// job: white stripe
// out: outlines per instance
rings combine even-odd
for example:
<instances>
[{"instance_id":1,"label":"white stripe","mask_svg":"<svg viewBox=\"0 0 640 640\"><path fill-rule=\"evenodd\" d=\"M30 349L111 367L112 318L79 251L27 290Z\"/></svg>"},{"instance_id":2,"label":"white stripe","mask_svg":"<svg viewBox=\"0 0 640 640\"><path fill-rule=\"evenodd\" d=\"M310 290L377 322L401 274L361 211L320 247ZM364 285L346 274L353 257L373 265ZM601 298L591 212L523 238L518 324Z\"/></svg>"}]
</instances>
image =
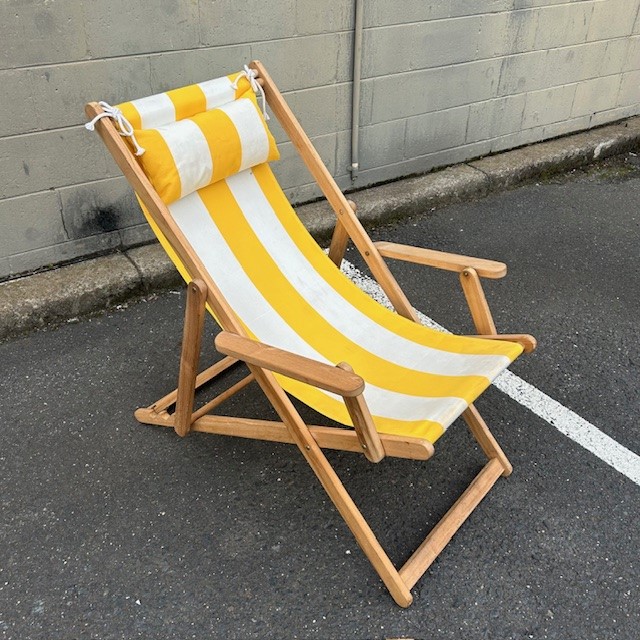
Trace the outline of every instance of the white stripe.
<instances>
[{"instance_id":1,"label":"white stripe","mask_svg":"<svg viewBox=\"0 0 640 640\"><path fill-rule=\"evenodd\" d=\"M216 108L233 101L235 98L235 90L232 86L232 83L227 76L214 79L197 84L203 92L206 98L206 110Z\"/></svg>"},{"instance_id":2,"label":"white stripe","mask_svg":"<svg viewBox=\"0 0 640 640\"><path fill-rule=\"evenodd\" d=\"M142 128L145 129L154 128L175 122L176 118L175 106L169 97L166 93L161 93L132 101L141 118Z\"/></svg>"},{"instance_id":3,"label":"white stripe","mask_svg":"<svg viewBox=\"0 0 640 640\"><path fill-rule=\"evenodd\" d=\"M240 171L267 161L269 150L269 142L266 130L260 115L252 101L247 98L242 98L231 103L220 107L232 121L239 135L242 149L242 157Z\"/></svg>"},{"instance_id":4,"label":"white stripe","mask_svg":"<svg viewBox=\"0 0 640 640\"><path fill-rule=\"evenodd\" d=\"M192 120L184 119L156 129L165 141L174 159L181 181L181 196L191 193L202 187L208 185L211 181L213 170L213 163L210 150L206 139L201 129Z\"/></svg>"},{"instance_id":5,"label":"white stripe","mask_svg":"<svg viewBox=\"0 0 640 640\"><path fill-rule=\"evenodd\" d=\"M509 371L504 371L494 382L496 387L555 427L561 432L601 459L640 486L640 457L601 431L592 424L532 385Z\"/></svg>"},{"instance_id":6,"label":"white stripe","mask_svg":"<svg viewBox=\"0 0 640 640\"><path fill-rule=\"evenodd\" d=\"M479 375L491 380L510 364L509 357L453 353L418 344L395 333L378 324L354 306L327 283L313 267L282 226L260 186L251 172L230 176L226 182L243 212L248 222L280 270L307 302L340 333L366 350L385 360L410 369L438 375L456 376ZM354 296L361 292L354 286Z\"/></svg>"},{"instance_id":7,"label":"white stripe","mask_svg":"<svg viewBox=\"0 0 640 640\"><path fill-rule=\"evenodd\" d=\"M188 240L209 273L221 290L222 294L243 321L260 341L288 350L324 363L332 364L303 340L276 312L264 298L244 271L213 221L198 193L193 193L168 206L175 221ZM463 399L454 397L434 398L411 396L377 387L367 383L364 395L373 415L400 420L433 420L447 426L467 407ZM335 398L339 397L326 393Z\"/></svg>"},{"instance_id":8,"label":"white stripe","mask_svg":"<svg viewBox=\"0 0 640 640\"><path fill-rule=\"evenodd\" d=\"M627 477L640 486L640 456L631 451L604 433L595 426L532 385L509 371L504 371L493 381L496 387L557 429L562 433ZM378 284L347 261L343 261L342 268L357 285L379 302L392 309L388 299ZM422 323L435 329L448 333L446 329L422 313L418 312Z\"/></svg>"}]
</instances>

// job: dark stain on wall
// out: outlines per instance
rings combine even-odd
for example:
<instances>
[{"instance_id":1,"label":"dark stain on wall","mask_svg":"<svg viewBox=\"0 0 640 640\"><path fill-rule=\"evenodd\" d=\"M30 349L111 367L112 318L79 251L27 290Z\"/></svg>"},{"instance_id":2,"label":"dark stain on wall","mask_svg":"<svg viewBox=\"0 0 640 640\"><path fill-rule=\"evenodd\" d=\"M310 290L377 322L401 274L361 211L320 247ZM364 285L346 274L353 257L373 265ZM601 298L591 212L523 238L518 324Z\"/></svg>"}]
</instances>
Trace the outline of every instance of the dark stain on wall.
<instances>
[{"instance_id":1,"label":"dark stain on wall","mask_svg":"<svg viewBox=\"0 0 640 640\"><path fill-rule=\"evenodd\" d=\"M118 230L135 223L143 221L139 208L132 193L117 188L114 192L108 189L98 189L91 185L86 185L63 197L63 214L65 229L70 239L77 239Z\"/></svg>"}]
</instances>

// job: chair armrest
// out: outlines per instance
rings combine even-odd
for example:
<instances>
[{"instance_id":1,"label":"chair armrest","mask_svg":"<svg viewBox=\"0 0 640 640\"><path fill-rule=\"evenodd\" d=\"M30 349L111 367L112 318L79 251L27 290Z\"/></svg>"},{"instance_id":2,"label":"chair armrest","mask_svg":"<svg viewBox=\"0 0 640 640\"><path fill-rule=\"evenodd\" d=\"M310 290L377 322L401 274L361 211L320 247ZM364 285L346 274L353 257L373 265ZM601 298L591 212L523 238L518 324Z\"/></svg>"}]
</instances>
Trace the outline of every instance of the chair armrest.
<instances>
[{"instance_id":1,"label":"chair armrest","mask_svg":"<svg viewBox=\"0 0 640 640\"><path fill-rule=\"evenodd\" d=\"M461 272L468 268L473 268L480 277L495 279L505 277L508 267L503 263L495 261L477 258L406 245L383 241L374 242L378 250L383 257L397 259L451 271Z\"/></svg>"},{"instance_id":2,"label":"chair armrest","mask_svg":"<svg viewBox=\"0 0 640 640\"><path fill-rule=\"evenodd\" d=\"M524 353L531 353L537 348L537 341L535 337L527 334L481 334L479 335L470 335L464 337L469 337L493 340L498 340L512 342L519 344L523 347Z\"/></svg>"},{"instance_id":3,"label":"chair armrest","mask_svg":"<svg viewBox=\"0 0 640 640\"><path fill-rule=\"evenodd\" d=\"M345 397L354 397L360 395L364 389L364 382L361 377L352 372L307 358L233 333L223 331L215 337L215 347L222 353L239 359L245 362L283 375Z\"/></svg>"}]
</instances>

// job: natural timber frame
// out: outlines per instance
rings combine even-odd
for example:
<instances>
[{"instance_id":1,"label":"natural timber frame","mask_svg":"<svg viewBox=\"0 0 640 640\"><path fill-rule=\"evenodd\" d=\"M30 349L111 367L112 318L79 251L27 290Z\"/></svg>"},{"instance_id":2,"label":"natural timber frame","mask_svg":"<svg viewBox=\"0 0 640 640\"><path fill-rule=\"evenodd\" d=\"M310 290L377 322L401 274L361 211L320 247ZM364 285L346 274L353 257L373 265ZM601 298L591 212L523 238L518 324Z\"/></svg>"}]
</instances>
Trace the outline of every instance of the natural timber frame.
<instances>
[{"instance_id":1,"label":"natural timber frame","mask_svg":"<svg viewBox=\"0 0 640 640\"><path fill-rule=\"evenodd\" d=\"M304 456L397 603L405 608L413 602L410 591L499 477L511 474L511 465L473 405L462 415L488 461L476 478L399 571L395 568L323 453L323 448L363 453L373 463L387 456L427 461L434 453L434 445L423 439L377 433L362 392L365 384L346 361L334 367L252 340L191 247L110 120L104 117L95 125L101 137L161 231L190 274L188 287L178 388L134 415L140 422L173 428L181 437L193 431L295 444ZM356 216L354 204L343 195L263 66L255 60L249 66L256 71L269 105L334 210L337 223L328 254L338 266L351 239L398 313L416 322L418 317L384 261L384 257L409 261L458 272L478 335L491 339L517 341L530 351L536 346L533 337L524 335L498 335L480 283L480 277L503 277L507 267L500 263L394 244L372 242ZM306 425L273 374L277 373L328 390L342 397L354 424L354 429ZM280 422L210 414L225 401L254 381L259 385L279 415ZM223 359L198 373L199 358L206 306L210 307L223 330L214 342ZM241 361L248 367L248 375L195 410L195 391ZM103 110L97 103L88 103L86 113L92 119Z\"/></svg>"}]
</instances>

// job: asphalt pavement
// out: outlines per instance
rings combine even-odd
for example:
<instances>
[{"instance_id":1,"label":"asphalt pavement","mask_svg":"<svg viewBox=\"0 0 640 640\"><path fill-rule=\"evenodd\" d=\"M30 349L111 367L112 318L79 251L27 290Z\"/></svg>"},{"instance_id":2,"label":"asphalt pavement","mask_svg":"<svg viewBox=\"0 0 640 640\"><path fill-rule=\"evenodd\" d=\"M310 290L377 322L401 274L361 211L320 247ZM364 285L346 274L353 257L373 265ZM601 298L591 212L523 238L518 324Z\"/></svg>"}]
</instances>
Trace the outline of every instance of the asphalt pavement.
<instances>
[{"instance_id":1,"label":"asphalt pavement","mask_svg":"<svg viewBox=\"0 0 640 640\"><path fill-rule=\"evenodd\" d=\"M132 411L157 399L176 384L184 294L170 291L125 304L100 316L74 321L0 345L0 393L2 506L0 560L0 637L20 639L205 638L432 639L531 638L636 640L640 635L640 486L499 391L491 388L477 405L513 463L514 475L499 482L414 589L414 604L405 611L395 605L295 447L200 434L182 440L166 429L137 424ZM518 359L511 370L634 452L640 453L639 329L640 307L640 169L633 154L570 175L434 210L372 230L373 237L502 260L511 268L505 280L487 282L486 291L500 332L532 332L540 342L535 354ZM375 466L352 454L329 453L329 458L395 562L402 564L477 472L484 460L460 421L437 442L435 458L425 463L388 459ZM472 329L455 274L393 262L391 267L416 307L453 331L467 333ZM224 405L229 414L268 417L274 414L253 386ZM206 340L204 358L215 358L211 339ZM348 260L361 264L350 250Z\"/></svg>"}]
</instances>

